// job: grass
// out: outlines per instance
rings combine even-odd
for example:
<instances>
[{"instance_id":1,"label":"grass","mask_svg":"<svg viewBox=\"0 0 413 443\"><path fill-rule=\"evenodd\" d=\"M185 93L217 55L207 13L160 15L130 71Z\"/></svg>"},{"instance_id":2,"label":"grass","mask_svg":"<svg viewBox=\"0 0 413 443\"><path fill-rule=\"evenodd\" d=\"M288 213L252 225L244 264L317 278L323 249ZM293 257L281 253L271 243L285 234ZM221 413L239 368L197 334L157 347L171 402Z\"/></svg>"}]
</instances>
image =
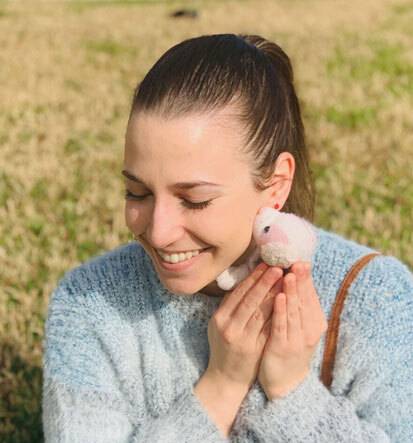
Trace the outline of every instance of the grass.
<instances>
[{"instance_id":1,"label":"grass","mask_svg":"<svg viewBox=\"0 0 413 443\"><path fill-rule=\"evenodd\" d=\"M336 125L353 129L357 129L365 125L372 125L376 122L377 110L372 107L351 107L345 108L333 106L326 109L325 113L327 121L336 124Z\"/></svg>"},{"instance_id":2,"label":"grass","mask_svg":"<svg viewBox=\"0 0 413 443\"><path fill-rule=\"evenodd\" d=\"M316 224L393 255L413 267L413 236L411 226L413 218L413 52L413 2L400 0L342 1L305 0L259 1L219 1L117 2L53 2L0 2L1 41L0 62L0 261L0 441L7 443L42 442L41 418L42 344L44 323L49 297L57 281L64 272L93 256L131 240L123 219L123 183L119 173L122 165L124 132L132 93L137 82L164 51L177 42L195 35L223 32L248 32L261 34L278 42L290 55L294 65L297 89L301 100L317 189ZM170 19L170 11L185 5L198 8L199 16L196 20Z\"/></svg>"}]
</instances>

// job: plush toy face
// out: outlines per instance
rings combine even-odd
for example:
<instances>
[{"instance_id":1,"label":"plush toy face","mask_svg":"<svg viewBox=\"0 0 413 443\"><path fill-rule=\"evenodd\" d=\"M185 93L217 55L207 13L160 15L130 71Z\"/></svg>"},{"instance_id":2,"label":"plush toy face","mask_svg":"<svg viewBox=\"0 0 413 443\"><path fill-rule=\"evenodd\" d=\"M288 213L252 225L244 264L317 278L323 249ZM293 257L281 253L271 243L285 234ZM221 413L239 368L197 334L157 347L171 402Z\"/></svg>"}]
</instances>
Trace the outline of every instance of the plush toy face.
<instances>
[{"instance_id":1,"label":"plush toy face","mask_svg":"<svg viewBox=\"0 0 413 443\"><path fill-rule=\"evenodd\" d=\"M310 261L316 244L316 235L311 225L305 220L293 214L281 212L269 207L264 207L258 213L255 220L253 231L253 237L260 251L261 258L269 265L276 266L289 267L294 261Z\"/></svg>"},{"instance_id":2,"label":"plush toy face","mask_svg":"<svg viewBox=\"0 0 413 443\"><path fill-rule=\"evenodd\" d=\"M218 276L217 281L218 286L225 290L230 290L236 284L247 276L261 260L272 266L279 266L283 268L289 268L295 261L307 261L311 262L316 245L316 234L312 225L302 218L290 213L283 213L269 207L264 207L258 212L254 222L253 231L253 238L256 244L256 248L247 259L245 263L239 266L233 266L226 270Z\"/></svg>"},{"instance_id":3,"label":"plush toy face","mask_svg":"<svg viewBox=\"0 0 413 443\"><path fill-rule=\"evenodd\" d=\"M256 217L254 226L253 235L256 242L259 246L263 245L267 243L276 242L286 245L288 245L288 241L289 242L287 233L277 224L277 220L281 220L281 213L271 208L262 208L258 213Z\"/></svg>"}]
</instances>

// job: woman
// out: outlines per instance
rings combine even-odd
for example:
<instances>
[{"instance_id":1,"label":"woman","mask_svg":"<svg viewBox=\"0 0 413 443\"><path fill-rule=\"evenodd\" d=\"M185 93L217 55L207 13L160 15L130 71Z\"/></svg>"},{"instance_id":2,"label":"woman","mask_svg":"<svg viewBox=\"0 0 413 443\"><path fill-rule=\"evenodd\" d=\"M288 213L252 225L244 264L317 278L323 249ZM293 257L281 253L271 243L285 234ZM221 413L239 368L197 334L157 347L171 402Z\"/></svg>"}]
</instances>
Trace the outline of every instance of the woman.
<instances>
[{"instance_id":1,"label":"woman","mask_svg":"<svg viewBox=\"0 0 413 443\"><path fill-rule=\"evenodd\" d=\"M46 442L287 442L412 442L413 426L409 413L413 406L413 326L413 276L407 267L393 256L378 256L363 268L350 288L342 318L331 390L320 381L319 375L327 322L340 284L355 261L372 249L316 227L317 246L312 263L296 262L285 277L281 269L261 264L231 292L220 291L214 279L230 265L241 263L254 245L251 237L254 218L261 207L272 206L313 221L314 198L302 122L289 59L278 45L259 36L223 34L191 38L171 48L159 59L136 89L127 126L123 175L126 181L125 222L137 241L94 258L65 274L52 295L47 319L44 364L43 417Z\"/></svg>"}]
</instances>

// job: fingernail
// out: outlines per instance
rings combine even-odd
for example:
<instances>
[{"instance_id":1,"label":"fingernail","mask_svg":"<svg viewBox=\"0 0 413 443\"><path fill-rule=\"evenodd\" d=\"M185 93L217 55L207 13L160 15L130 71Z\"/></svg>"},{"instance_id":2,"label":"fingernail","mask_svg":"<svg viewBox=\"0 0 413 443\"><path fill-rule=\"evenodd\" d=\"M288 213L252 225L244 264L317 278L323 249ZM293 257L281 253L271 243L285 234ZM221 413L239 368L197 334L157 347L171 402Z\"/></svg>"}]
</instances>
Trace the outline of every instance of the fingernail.
<instances>
[{"instance_id":1,"label":"fingernail","mask_svg":"<svg viewBox=\"0 0 413 443\"><path fill-rule=\"evenodd\" d=\"M257 270L262 271L266 270L268 266L265 262L261 262L256 268Z\"/></svg>"},{"instance_id":2,"label":"fingernail","mask_svg":"<svg viewBox=\"0 0 413 443\"><path fill-rule=\"evenodd\" d=\"M275 277L279 278L282 274L282 269L281 269L278 267L274 267L273 274Z\"/></svg>"},{"instance_id":3,"label":"fingernail","mask_svg":"<svg viewBox=\"0 0 413 443\"><path fill-rule=\"evenodd\" d=\"M297 269L297 274L299 278L303 278L307 275L307 271L305 265L306 264L301 264Z\"/></svg>"},{"instance_id":4,"label":"fingernail","mask_svg":"<svg viewBox=\"0 0 413 443\"><path fill-rule=\"evenodd\" d=\"M308 264L304 264L302 268L302 273L301 277L304 279L310 278L309 277L311 272L310 270L311 268L309 264L307 263Z\"/></svg>"}]
</instances>

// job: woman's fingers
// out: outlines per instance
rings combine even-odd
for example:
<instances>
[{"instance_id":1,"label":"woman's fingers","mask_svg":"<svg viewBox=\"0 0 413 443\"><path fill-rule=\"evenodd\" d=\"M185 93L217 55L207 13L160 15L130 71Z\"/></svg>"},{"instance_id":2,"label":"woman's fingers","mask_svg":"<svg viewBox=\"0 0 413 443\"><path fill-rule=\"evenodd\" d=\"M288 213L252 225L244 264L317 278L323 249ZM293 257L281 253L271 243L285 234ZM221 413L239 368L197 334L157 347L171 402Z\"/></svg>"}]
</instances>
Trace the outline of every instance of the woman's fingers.
<instances>
[{"instance_id":1,"label":"woman's fingers","mask_svg":"<svg viewBox=\"0 0 413 443\"><path fill-rule=\"evenodd\" d=\"M309 307L313 307L321 308L318 296L313 285L311 271L311 266L309 262L300 262L295 264L294 272L296 273L298 277L297 284L298 288L298 292L302 294L306 301Z\"/></svg>"},{"instance_id":2,"label":"woman's fingers","mask_svg":"<svg viewBox=\"0 0 413 443\"><path fill-rule=\"evenodd\" d=\"M284 346L288 343L294 343L299 341L301 332L301 322L299 302L297 291L296 276L292 273L287 273L282 280L282 291L275 296L274 309L272 316L271 339L274 346Z\"/></svg>"},{"instance_id":3,"label":"woman's fingers","mask_svg":"<svg viewBox=\"0 0 413 443\"><path fill-rule=\"evenodd\" d=\"M283 285L283 279L279 278L273 285L269 290L258 308L262 313L265 319L267 320L271 317L273 309L274 303L274 298L278 293L282 291Z\"/></svg>"},{"instance_id":4,"label":"woman's fingers","mask_svg":"<svg viewBox=\"0 0 413 443\"><path fill-rule=\"evenodd\" d=\"M271 337L275 345L285 345L287 342L287 317L286 294L282 292L275 296L275 308L273 312L271 333Z\"/></svg>"},{"instance_id":5,"label":"woman's fingers","mask_svg":"<svg viewBox=\"0 0 413 443\"><path fill-rule=\"evenodd\" d=\"M282 277L282 272L280 268L274 267L270 267L250 290L246 293L233 314L233 318L238 326L243 329L244 329L250 320L258 322L258 326L252 329L260 331L263 323L264 319L260 310L259 307L276 281Z\"/></svg>"},{"instance_id":6,"label":"woman's fingers","mask_svg":"<svg viewBox=\"0 0 413 443\"><path fill-rule=\"evenodd\" d=\"M279 278L275 283L270 289L257 309L258 317L257 315L253 315L248 322L246 326L246 330L253 332L257 335L264 331L265 323L267 326L266 334L268 334L271 324L271 320L272 314L274 307L274 297L281 291L282 287L282 278Z\"/></svg>"},{"instance_id":7,"label":"woman's fingers","mask_svg":"<svg viewBox=\"0 0 413 443\"><path fill-rule=\"evenodd\" d=\"M307 341L311 343L319 337L320 332L327 327L327 322L321 306L319 298L312 282L311 269L311 264L308 262L300 262L295 264L294 263L293 271L297 276L297 289L301 302L300 306L301 306L302 329Z\"/></svg>"},{"instance_id":8,"label":"woman's fingers","mask_svg":"<svg viewBox=\"0 0 413 443\"><path fill-rule=\"evenodd\" d=\"M248 277L243 280L231 291L226 294L220 304L219 309L221 311L221 315L229 318L233 313L244 296L258 281L269 267L265 262L261 262L251 273Z\"/></svg>"},{"instance_id":9,"label":"woman's fingers","mask_svg":"<svg viewBox=\"0 0 413 443\"><path fill-rule=\"evenodd\" d=\"M300 302L299 297L297 291L297 281L295 273L290 273L285 276L284 281L284 289L286 296L287 325L287 339L292 343L297 343L301 340L302 336L302 327L301 323Z\"/></svg>"}]
</instances>

